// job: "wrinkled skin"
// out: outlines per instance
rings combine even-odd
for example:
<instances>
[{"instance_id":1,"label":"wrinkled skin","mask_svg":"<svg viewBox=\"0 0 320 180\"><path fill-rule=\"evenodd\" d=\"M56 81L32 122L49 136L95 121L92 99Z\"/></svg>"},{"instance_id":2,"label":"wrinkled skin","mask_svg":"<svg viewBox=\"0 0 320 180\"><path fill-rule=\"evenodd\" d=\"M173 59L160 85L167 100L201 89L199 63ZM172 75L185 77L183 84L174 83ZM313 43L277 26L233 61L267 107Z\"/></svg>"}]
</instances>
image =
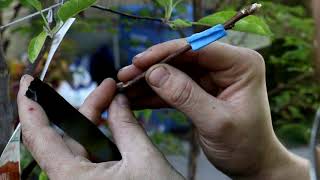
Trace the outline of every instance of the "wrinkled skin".
<instances>
[{"instance_id":1,"label":"wrinkled skin","mask_svg":"<svg viewBox=\"0 0 320 180\"><path fill-rule=\"evenodd\" d=\"M115 81L108 79L103 82L88 98L79 111L96 123L104 110L109 106L109 123L115 142L119 149L123 158L121 161L100 163L98 164L92 163L86 158L87 153L81 145L67 136L61 137L54 129L49 126L49 122L46 115L41 107L36 103L30 100L24 96L30 82L34 79L30 76L24 76L21 81L20 89L18 97L19 114L21 119L23 139L24 143L41 167L48 175L50 179L54 180L69 179L67 180L106 179L114 180L125 179L135 180L148 179L166 179L170 180L183 179L183 177L172 168L160 152L156 149L147 136L134 117L129 107L127 99L122 94L114 97L116 90Z\"/></svg>"},{"instance_id":2,"label":"wrinkled skin","mask_svg":"<svg viewBox=\"0 0 320 180\"><path fill-rule=\"evenodd\" d=\"M128 95L132 104L136 108L173 107L183 112L192 120L198 131L200 144L210 162L226 174L234 178L271 179L283 179L308 177L308 163L304 160L289 153L279 142L273 131L265 78L265 66L263 58L255 51L219 43L215 43L204 49L197 52L189 52L179 57L170 65L163 64L153 65L185 45L185 40L176 40L157 45L138 55L134 58L133 65L126 67L119 72L118 77L121 81L126 82L147 69L146 81L155 93L152 93L150 89L138 85L130 89ZM303 176L287 175L283 177L275 172L275 169L289 168L290 163L290 168L297 169ZM145 97L146 93L150 96Z\"/></svg>"},{"instance_id":3,"label":"wrinkled skin","mask_svg":"<svg viewBox=\"0 0 320 180\"><path fill-rule=\"evenodd\" d=\"M126 82L142 72L147 71L145 83L140 83L130 89L126 95L129 99L131 107L136 109L149 108L171 107L180 110L190 118L197 129L201 146L210 162L219 169L234 179L308 179L308 165L307 161L288 152L277 139L273 131L266 87L264 62L262 57L252 50L216 43L198 52L189 52L175 60L171 65L153 65L186 44L185 40L175 40L152 47L145 52L136 56L133 64L119 72L118 77L121 81ZM49 126L48 119L39 105L31 101L24 96L26 89L32 80L31 76L25 76L21 81L21 86L18 98L19 114L22 126L23 139L25 144L40 165L47 173L51 179L183 179L168 163L163 156L152 144L133 116L126 98L122 95L115 97L116 87L114 80L107 79L90 95L79 111L95 123L105 109L109 107L109 124L115 140L123 158L121 161L96 164L91 163L86 157L86 152L83 147L67 136L61 137Z\"/></svg>"}]
</instances>

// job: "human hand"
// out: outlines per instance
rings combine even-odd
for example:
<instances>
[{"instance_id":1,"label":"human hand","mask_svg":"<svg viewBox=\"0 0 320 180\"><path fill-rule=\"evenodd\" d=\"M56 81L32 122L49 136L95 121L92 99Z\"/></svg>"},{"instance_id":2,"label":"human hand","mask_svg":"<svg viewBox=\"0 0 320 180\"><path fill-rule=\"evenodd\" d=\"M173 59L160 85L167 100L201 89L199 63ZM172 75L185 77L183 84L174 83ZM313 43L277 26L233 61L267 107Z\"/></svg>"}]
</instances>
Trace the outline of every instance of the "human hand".
<instances>
[{"instance_id":1,"label":"human hand","mask_svg":"<svg viewBox=\"0 0 320 180\"><path fill-rule=\"evenodd\" d=\"M164 64L154 65L169 55L186 45L185 40L176 40L157 45L140 54L134 58L133 64L121 70L118 75L119 79L124 82L132 79L137 75L147 70L146 81L155 93L151 93L149 89L143 86L136 86L127 91L131 102L135 108L146 108L173 107L185 113L193 122L199 132L199 142L210 162L222 171L233 178L272 179L303 179L308 177L308 163L288 152L281 144L275 136L272 125L265 79L265 67L263 59L257 52L220 43L215 43L197 52L189 52L176 59L172 66Z\"/></svg>"},{"instance_id":2,"label":"human hand","mask_svg":"<svg viewBox=\"0 0 320 180\"><path fill-rule=\"evenodd\" d=\"M49 124L49 121L44 111L37 103L32 101L25 97L25 93L30 83L34 79L30 76L24 76L21 81L18 97L18 102L19 114L22 127L23 142L29 150L42 169L48 174L49 178L53 180L58 179L112 179L116 180L121 179L156 179L169 179L174 180L184 178L172 168L162 154L153 145L142 128L135 119L129 107L127 99L122 95L114 96L116 92L116 85L114 81L109 79L105 80L87 99L80 110L86 117L96 123L100 117L101 113L109 106L109 120L108 122L116 144L122 156L122 160L114 162L97 163L91 163L86 157L86 151L82 146L73 140L67 137L62 138Z\"/></svg>"}]
</instances>

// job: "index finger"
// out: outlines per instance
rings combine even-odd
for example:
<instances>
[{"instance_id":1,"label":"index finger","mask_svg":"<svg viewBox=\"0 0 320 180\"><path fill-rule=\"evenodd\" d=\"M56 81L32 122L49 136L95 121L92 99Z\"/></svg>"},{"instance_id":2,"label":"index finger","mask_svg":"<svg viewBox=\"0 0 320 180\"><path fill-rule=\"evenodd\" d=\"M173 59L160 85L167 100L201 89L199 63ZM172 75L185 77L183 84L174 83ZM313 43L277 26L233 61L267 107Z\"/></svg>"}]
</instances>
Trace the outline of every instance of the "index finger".
<instances>
[{"instance_id":1,"label":"index finger","mask_svg":"<svg viewBox=\"0 0 320 180\"><path fill-rule=\"evenodd\" d=\"M74 156L68 147L67 147L62 138L55 130L50 127L49 121L46 115L41 106L27 98L25 95L29 85L33 79L31 76L24 76L21 81L20 88L18 95L18 106L20 121L21 122L23 139L24 143L40 166L43 169L47 172L50 177L56 175L61 172L67 163L71 164L74 160Z\"/></svg>"},{"instance_id":2,"label":"index finger","mask_svg":"<svg viewBox=\"0 0 320 180\"><path fill-rule=\"evenodd\" d=\"M90 120L95 124L97 124L101 116L101 115L107 108L110 104L114 97L116 93L116 84L114 80L109 78L103 81L86 99L83 105L80 107L79 111Z\"/></svg>"},{"instance_id":3,"label":"index finger","mask_svg":"<svg viewBox=\"0 0 320 180\"><path fill-rule=\"evenodd\" d=\"M198 51L189 51L178 58L185 63L191 62L195 63L201 67L214 71L218 71L228 69L232 67L234 63L240 61L244 62L250 59L250 54L252 54L252 50L233 46L218 42L216 42ZM183 39L178 39L156 45L150 48L146 51L140 54L135 57L131 66L135 66L137 68L125 68L119 72L118 76L120 80L126 81L132 79L139 71L144 71L153 65L159 62L171 54L177 51L187 45L187 42ZM138 72L132 72L136 70Z\"/></svg>"}]
</instances>

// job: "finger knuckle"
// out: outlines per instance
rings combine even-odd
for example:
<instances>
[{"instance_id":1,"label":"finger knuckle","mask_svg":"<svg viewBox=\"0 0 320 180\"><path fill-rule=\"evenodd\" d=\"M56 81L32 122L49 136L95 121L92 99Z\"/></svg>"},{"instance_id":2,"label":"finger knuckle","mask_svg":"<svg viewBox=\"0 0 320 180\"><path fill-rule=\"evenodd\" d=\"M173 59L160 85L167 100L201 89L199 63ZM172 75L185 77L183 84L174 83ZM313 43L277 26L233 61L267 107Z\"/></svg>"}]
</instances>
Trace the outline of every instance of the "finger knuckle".
<instances>
[{"instance_id":1,"label":"finger knuckle","mask_svg":"<svg viewBox=\"0 0 320 180\"><path fill-rule=\"evenodd\" d=\"M251 60L254 65L256 68L257 69L261 70L261 71L265 69L265 63L264 59L261 54L256 51L252 50L250 50Z\"/></svg>"},{"instance_id":2,"label":"finger knuckle","mask_svg":"<svg viewBox=\"0 0 320 180\"><path fill-rule=\"evenodd\" d=\"M185 80L187 81L182 81L175 87L177 88L173 88L171 92L172 92L170 96L169 95L170 100L175 106L179 106L179 107L183 106L187 106L190 105L192 96L193 88L192 84L190 80Z\"/></svg>"},{"instance_id":3,"label":"finger knuckle","mask_svg":"<svg viewBox=\"0 0 320 180\"><path fill-rule=\"evenodd\" d=\"M249 56L248 61L251 72L256 75L261 75L258 77L264 77L265 73L265 63L264 59L261 54L256 51L252 50L248 50L248 54Z\"/></svg>"}]
</instances>

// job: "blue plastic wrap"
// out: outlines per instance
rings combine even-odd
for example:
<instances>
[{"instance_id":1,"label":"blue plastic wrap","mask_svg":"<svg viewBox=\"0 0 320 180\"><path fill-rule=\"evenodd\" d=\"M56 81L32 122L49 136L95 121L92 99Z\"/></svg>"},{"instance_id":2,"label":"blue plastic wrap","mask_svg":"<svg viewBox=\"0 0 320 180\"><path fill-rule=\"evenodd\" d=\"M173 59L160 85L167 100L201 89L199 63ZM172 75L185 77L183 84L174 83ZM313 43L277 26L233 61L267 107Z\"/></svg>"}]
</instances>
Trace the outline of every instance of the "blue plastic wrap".
<instances>
[{"instance_id":1,"label":"blue plastic wrap","mask_svg":"<svg viewBox=\"0 0 320 180\"><path fill-rule=\"evenodd\" d=\"M222 38L227 35L227 32L225 30L223 25L219 24L209 29L199 33L197 33L187 38L187 42L192 46L192 50L196 51Z\"/></svg>"}]
</instances>

